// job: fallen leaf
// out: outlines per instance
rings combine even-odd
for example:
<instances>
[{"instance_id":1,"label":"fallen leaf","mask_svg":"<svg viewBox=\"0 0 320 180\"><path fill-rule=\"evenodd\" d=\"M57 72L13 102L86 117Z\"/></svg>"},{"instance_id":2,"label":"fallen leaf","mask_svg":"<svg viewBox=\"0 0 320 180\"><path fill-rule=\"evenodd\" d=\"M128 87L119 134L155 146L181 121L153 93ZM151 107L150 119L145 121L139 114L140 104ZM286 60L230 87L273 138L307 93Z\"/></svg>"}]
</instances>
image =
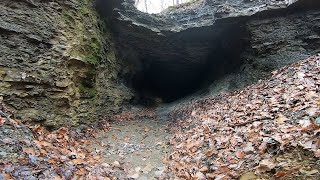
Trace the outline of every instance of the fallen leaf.
<instances>
[{"instance_id":1,"label":"fallen leaf","mask_svg":"<svg viewBox=\"0 0 320 180\"><path fill-rule=\"evenodd\" d=\"M315 154L315 157L320 158L320 149L319 149L317 150L316 150L314 154Z\"/></svg>"},{"instance_id":2,"label":"fallen leaf","mask_svg":"<svg viewBox=\"0 0 320 180\"><path fill-rule=\"evenodd\" d=\"M309 116L312 116L316 115L317 112L319 112L319 108L310 108L306 110L306 111Z\"/></svg>"},{"instance_id":3,"label":"fallen leaf","mask_svg":"<svg viewBox=\"0 0 320 180\"><path fill-rule=\"evenodd\" d=\"M35 155L35 152L33 148L30 148L22 147L22 151L27 154L30 155Z\"/></svg>"},{"instance_id":4,"label":"fallen leaf","mask_svg":"<svg viewBox=\"0 0 320 180\"><path fill-rule=\"evenodd\" d=\"M215 179L217 176L217 174L213 173L206 173L206 177L210 179Z\"/></svg>"},{"instance_id":5,"label":"fallen leaf","mask_svg":"<svg viewBox=\"0 0 320 180\"><path fill-rule=\"evenodd\" d=\"M212 155L217 154L217 150L216 149L212 149L207 151L206 150L205 154L207 157L211 157Z\"/></svg>"},{"instance_id":6,"label":"fallen leaf","mask_svg":"<svg viewBox=\"0 0 320 180\"><path fill-rule=\"evenodd\" d=\"M310 124L311 126L311 121L308 119L303 119L305 120L300 120L299 123L303 128L305 128L309 126Z\"/></svg>"},{"instance_id":7,"label":"fallen leaf","mask_svg":"<svg viewBox=\"0 0 320 180\"><path fill-rule=\"evenodd\" d=\"M9 144L13 143L13 139L9 138L5 138L0 140L1 141L5 144Z\"/></svg>"},{"instance_id":8,"label":"fallen leaf","mask_svg":"<svg viewBox=\"0 0 320 180\"><path fill-rule=\"evenodd\" d=\"M46 161L49 163L54 164L58 161L55 159L50 159Z\"/></svg>"},{"instance_id":9,"label":"fallen leaf","mask_svg":"<svg viewBox=\"0 0 320 180\"><path fill-rule=\"evenodd\" d=\"M246 173L242 175L241 175L239 179L242 180L256 180L257 178L257 176L253 173L255 172L248 172Z\"/></svg>"},{"instance_id":10,"label":"fallen leaf","mask_svg":"<svg viewBox=\"0 0 320 180\"><path fill-rule=\"evenodd\" d=\"M145 132L149 132L150 130L150 128L146 127L144 129Z\"/></svg>"},{"instance_id":11,"label":"fallen leaf","mask_svg":"<svg viewBox=\"0 0 320 180\"><path fill-rule=\"evenodd\" d=\"M204 172L210 171L208 170L210 169L206 166L203 166L203 167L199 169L199 171Z\"/></svg>"},{"instance_id":12,"label":"fallen leaf","mask_svg":"<svg viewBox=\"0 0 320 180\"><path fill-rule=\"evenodd\" d=\"M244 146L243 151L247 153L248 152L253 152L255 150L252 143L250 142L248 143L247 143L245 147Z\"/></svg>"},{"instance_id":13,"label":"fallen leaf","mask_svg":"<svg viewBox=\"0 0 320 180\"><path fill-rule=\"evenodd\" d=\"M274 176L277 178L283 177L287 175L287 171L278 171Z\"/></svg>"},{"instance_id":14,"label":"fallen leaf","mask_svg":"<svg viewBox=\"0 0 320 180\"><path fill-rule=\"evenodd\" d=\"M279 124L282 124L286 122L286 121L289 119L282 114L279 114L277 120L276 118L276 122Z\"/></svg>"},{"instance_id":15,"label":"fallen leaf","mask_svg":"<svg viewBox=\"0 0 320 180\"><path fill-rule=\"evenodd\" d=\"M130 137L126 136L124 139L125 142L129 142L130 141Z\"/></svg>"},{"instance_id":16,"label":"fallen leaf","mask_svg":"<svg viewBox=\"0 0 320 180\"><path fill-rule=\"evenodd\" d=\"M12 175L8 173L3 173L5 174L2 174L3 175L5 180L14 180L15 179ZM0 174L1 176L1 173Z\"/></svg>"},{"instance_id":17,"label":"fallen leaf","mask_svg":"<svg viewBox=\"0 0 320 180\"><path fill-rule=\"evenodd\" d=\"M297 72L297 76L300 78L306 77L304 76L306 75L302 72Z\"/></svg>"},{"instance_id":18,"label":"fallen leaf","mask_svg":"<svg viewBox=\"0 0 320 180\"><path fill-rule=\"evenodd\" d=\"M263 173L268 172L275 168L276 166L275 162L273 161L275 160L269 159L262 159L264 160L260 161L259 165L256 169L256 173L260 174Z\"/></svg>"},{"instance_id":19,"label":"fallen leaf","mask_svg":"<svg viewBox=\"0 0 320 180\"><path fill-rule=\"evenodd\" d=\"M74 173L80 176L82 176L86 174L86 170L83 168L81 168Z\"/></svg>"},{"instance_id":20,"label":"fallen leaf","mask_svg":"<svg viewBox=\"0 0 320 180\"><path fill-rule=\"evenodd\" d=\"M118 168L122 166L120 165L119 161L115 161L111 164L115 167L119 167Z\"/></svg>"},{"instance_id":21,"label":"fallen leaf","mask_svg":"<svg viewBox=\"0 0 320 180\"><path fill-rule=\"evenodd\" d=\"M285 171L279 171L275 174L273 175L277 178L280 178L285 176L290 175L298 171L299 171L300 167L296 167L289 170Z\"/></svg>"},{"instance_id":22,"label":"fallen leaf","mask_svg":"<svg viewBox=\"0 0 320 180\"><path fill-rule=\"evenodd\" d=\"M82 159L73 159L72 162L77 165L84 164L84 160Z\"/></svg>"},{"instance_id":23,"label":"fallen leaf","mask_svg":"<svg viewBox=\"0 0 320 180\"><path fill-rule=\"evenodd\" d=\"M141 171L141 167L136 167L135 170L136 173L139 173Z\"/></svg>"},{"instance_id":24,"label":"fallen leaf","mask_svg":"<svg viewBox=\"0 0 320 180\"><path fill-rule=\"evenodd\" d=\"M42 141L34 140L34 141L37 145L41 147L42 146L49 147L53 147L52 144L46 141Z\"/></svg>"},{"instance_id":25,"label":"fallen leaf","mask_svg":"<svg viewBox=\"0 0 320 180\"><path fill-rule=\"evenodd\" d=\"M245 157L245 153L242 151L237 151L236 153L236 157L240 159L243 159Z\"/></svg>"},{"instance_id":26,"label":"fallen leaf","mask_svg":"<svg viewBox=\"0 0 320 180\"><path fill-rule=\"evenodd\" d=\"M142 171L144 174L148 174L151 170L152 172L152 169L155 167L150 164L147 165L142 169Z\"/></svg>"},{"instance_id":27,"label":"fallen leaf","mask_svg":"<svg viewBox=\"0 0 320 180\"><path fill-rule=\"evenodd\" d=\"M207 179L205 175L201 172L198 172L195 174L195 178L198 180L206 180Z\"/></svg>"},{"instance_id":28,"label":"fallen leaf","mask_svg":"<svg viewBox=\"0 0 320 180\"><path fill-rule=\"evenodd\" d=\"M3 126L6 121L4 118L0 117L0 126Z\"/></svg>"},{"instance_id":29,"label":"fallen leaf","mask_svg":"<svg viewBox=\"0 0 320 180\"><path fill-rule=\"evenodd\" d=\"M313 174L319 173L319 170L313 169L315 170L309 170L311 171L300 169L299 171L304 174L308 176L315 175Z\"/></svg>"},{"instance_id":30,"label":"fallen leaf","mask_svg":"<svg viewBox=\"0 0 320 180\"><path fill-rule=\"evenodd\" d=\"M116 135L112 135L112 139L115 140L119 139L118 138Z\"/></svg>"},{"instance_id":31,"label":"fallen leaf","mask_svg":"<svg viewBox=\"0 0 320 180\"><path fill-rule=\"evenodd\" d=\"M222 168L218 170L219 174L226 173L230 171L230 168L228 167L222 167Z\"/></svg>"}]
</instances>

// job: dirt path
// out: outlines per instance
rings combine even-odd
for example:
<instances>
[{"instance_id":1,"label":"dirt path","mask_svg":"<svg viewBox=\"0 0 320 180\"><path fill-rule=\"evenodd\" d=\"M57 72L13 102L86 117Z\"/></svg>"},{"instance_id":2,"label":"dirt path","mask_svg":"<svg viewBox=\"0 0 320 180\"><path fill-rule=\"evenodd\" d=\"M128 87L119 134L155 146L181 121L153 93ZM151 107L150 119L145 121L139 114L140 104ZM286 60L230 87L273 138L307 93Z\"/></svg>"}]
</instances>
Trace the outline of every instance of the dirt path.
<instances>
[{"instance_id":1,"label":"dirt path","mask_svg":"<svg viewBox=\"0 0 320 180\"><path fill-rule=\"evenodd\" d=\"M111 130L108 132L102 132L96 135L96 141L100 143L95 145L95 148L102 151L104 161L108 163L112 163L112 166L119 167L119 172L117 176L121 179L126 178L130 178L143 180L155 179L161 175L164 169L163 159L169 150L169 140L170 136L168 127L169 121L157 117L155 118L144 118L128 121L115 122L114 124L111 124Z\"/></svg>"}]
</instances>

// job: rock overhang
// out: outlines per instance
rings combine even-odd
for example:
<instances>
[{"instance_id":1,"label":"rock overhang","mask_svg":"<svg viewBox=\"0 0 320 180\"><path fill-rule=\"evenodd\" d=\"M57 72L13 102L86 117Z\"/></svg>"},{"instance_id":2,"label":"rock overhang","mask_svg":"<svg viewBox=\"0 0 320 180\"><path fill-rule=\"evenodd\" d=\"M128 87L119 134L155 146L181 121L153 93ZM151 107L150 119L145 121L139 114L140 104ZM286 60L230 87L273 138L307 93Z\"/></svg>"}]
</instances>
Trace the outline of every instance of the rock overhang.
<instances>
[{"instance_id":1,"label":"rock overhang","mask_svg":"<svg viewBox=\"0 0 320 180\"><path fill-rule=\"evenodd\" d=\"M230 72L240 67L243 60L241 54L245 49L250 47L250 33L246 29L246 23L252 19L267 17L276 14L284 15L296 11L302 11L306 9L318 8L320 3L314 0L252 1L244 1L232 0L227 2L213 0L197 1L192 4L179 6L175 8L171 8L159 14L148 14L138 11L134 6L132 0L123 0L115 10L115 16L113 16L111 22L118 49L124 61L133 64L135 70L134 74L127 79L129 85L139 91L149 95L158 96L169 99L174 99L195 91L198 88L219 76Z\"/></svg>"}]
</instances>

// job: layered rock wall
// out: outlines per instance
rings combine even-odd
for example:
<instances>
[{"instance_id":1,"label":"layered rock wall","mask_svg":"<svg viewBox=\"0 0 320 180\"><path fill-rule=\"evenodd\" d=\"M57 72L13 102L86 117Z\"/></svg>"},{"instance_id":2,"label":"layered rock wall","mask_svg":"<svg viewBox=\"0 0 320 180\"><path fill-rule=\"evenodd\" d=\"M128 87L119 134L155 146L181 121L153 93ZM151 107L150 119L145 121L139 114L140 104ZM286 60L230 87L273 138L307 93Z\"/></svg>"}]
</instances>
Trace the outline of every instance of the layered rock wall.
<instances>
[{"instance_id":1,"label":"layered rock wall","mask_svg":"<svg viewBox=\"0 0 320 180\"><path fill-rule=\"evenodd\" d=\"M123 102L131 97L130 91L118 82L118 74L121 66L113 46L111 36L105 23L101 21L95 11L91 0L78 1L74 0L21 0L17 1L1 0L0 6L0 95L7 104L17 111L18 118L25 120L42 123L47 126L74 125L95 121L101 117L110 115L118 111Z\"/></svg>"},{"instance_id":2,"label":"layered rock wall","mask_svg":"<svg viewBox=\"0 0 320 180\"><path fill-rule=\"evenodd\" d=\"M253 83L270 76L270 72L279 68L304 59L315 54L320 53L320 8L318 9L310 10L276 14L266 14L253 16L253 17L243 25L247 32L248 44L241 53L238 60L242 61L242 65L233 72L220 78L212 83L209 89L211 94L217 94L222 92L220 91L228 91L237 89Z\"/></svg>"}]
</instances>

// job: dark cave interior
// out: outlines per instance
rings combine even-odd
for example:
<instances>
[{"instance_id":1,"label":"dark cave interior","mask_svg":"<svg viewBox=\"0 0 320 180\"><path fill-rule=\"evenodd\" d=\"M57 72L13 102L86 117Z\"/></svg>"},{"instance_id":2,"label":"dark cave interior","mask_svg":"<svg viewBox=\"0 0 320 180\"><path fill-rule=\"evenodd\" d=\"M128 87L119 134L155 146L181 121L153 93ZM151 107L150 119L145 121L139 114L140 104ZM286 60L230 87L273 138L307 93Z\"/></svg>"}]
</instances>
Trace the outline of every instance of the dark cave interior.
<instances>
[{"instance_id":1,"label":"dark cave interior","mask_svg":"<svg viewBox=\"0 0 320 180\"><path fill-rule=\"evenodd\" d=\"M154 49L149 49L147 55L143 57L139 60L141 66L129 83L136 91L141 102L150 100L150 98L161 98L163 102L171 102L192 94L198 91L205 90L212 82L220 77L232 72L238 70L243 62L241 55L247 45L249 40L245 28L237 24L232 24L220 29L214 29L211 27L205 27L187 30L168 38L161 46L156 47L156 53Z\"/></svg>"}]
</instances>

